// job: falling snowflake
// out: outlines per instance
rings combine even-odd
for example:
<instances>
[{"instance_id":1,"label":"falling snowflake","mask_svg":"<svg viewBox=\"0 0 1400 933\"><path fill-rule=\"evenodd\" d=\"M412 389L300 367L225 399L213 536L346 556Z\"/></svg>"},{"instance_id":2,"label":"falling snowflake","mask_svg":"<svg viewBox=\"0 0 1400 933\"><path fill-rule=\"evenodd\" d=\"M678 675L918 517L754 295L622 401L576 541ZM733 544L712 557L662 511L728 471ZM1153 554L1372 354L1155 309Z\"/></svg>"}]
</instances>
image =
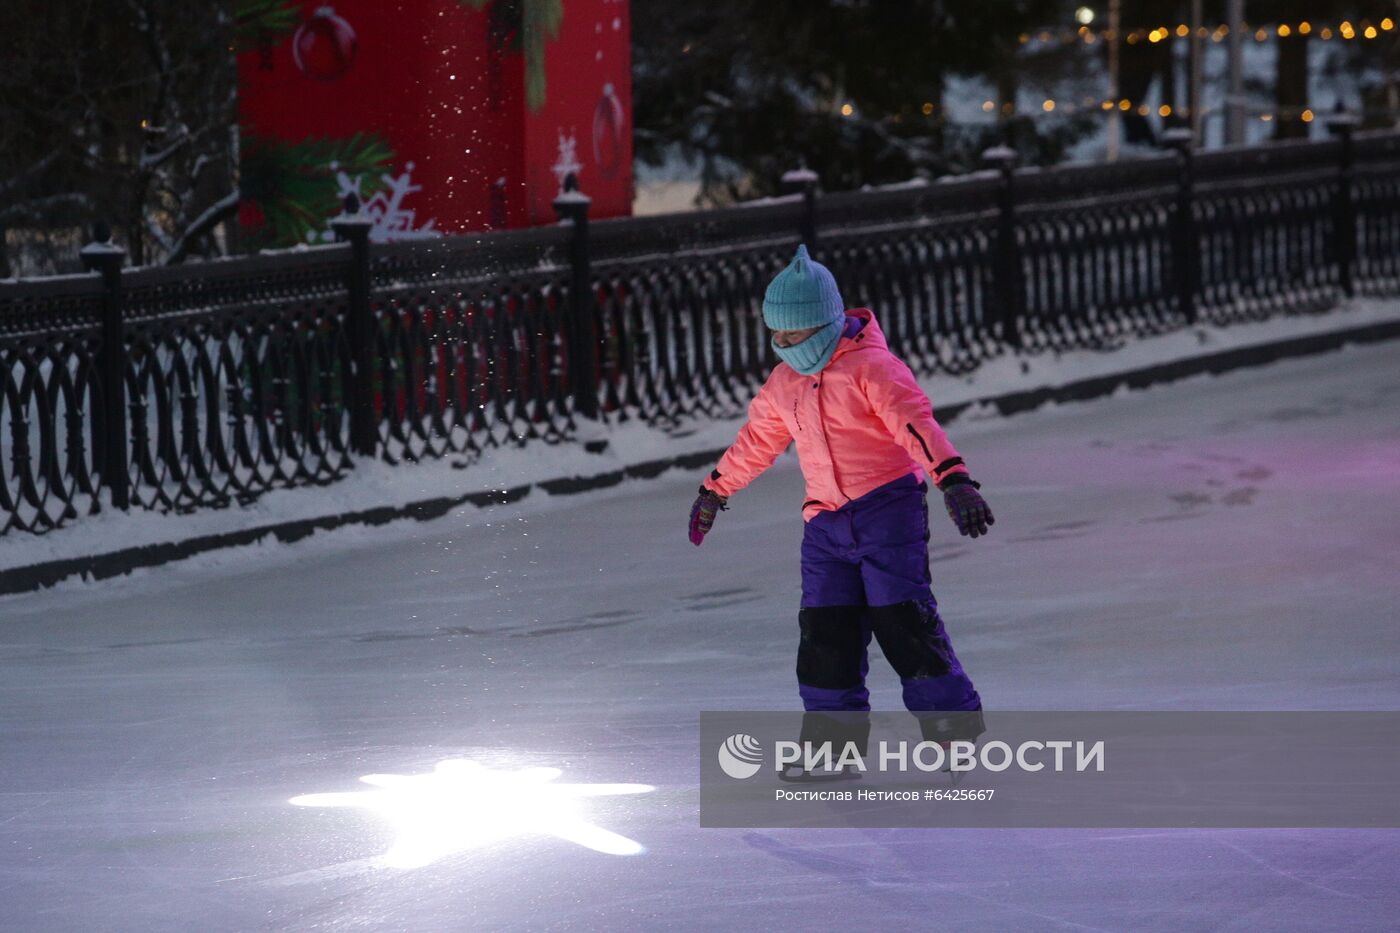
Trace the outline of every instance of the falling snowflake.
<instances>
[{"instance_id":1,"label":"falling snowflake","mask_svg":"<svg viewBox=\"0 0 1400 933\"><path fill-rule=\"evenodd\" d=\"M529 834L550 835L602 853L621 855L639 854L644 848L635 841L592 824L577 811L578 798L652 792L653 787L641 784L552 784L562 773L553 767L497 771L471 760L452 759L439 762L431 773L416 775L372 774L359 778L376 789L356 792L307 794L291 798L290 804L306 807L349 807L373 810L392 822L398 837L381 859L385 865L402 868L421 867L458 852L515 835Z\"/></svg>"}]
</instances>

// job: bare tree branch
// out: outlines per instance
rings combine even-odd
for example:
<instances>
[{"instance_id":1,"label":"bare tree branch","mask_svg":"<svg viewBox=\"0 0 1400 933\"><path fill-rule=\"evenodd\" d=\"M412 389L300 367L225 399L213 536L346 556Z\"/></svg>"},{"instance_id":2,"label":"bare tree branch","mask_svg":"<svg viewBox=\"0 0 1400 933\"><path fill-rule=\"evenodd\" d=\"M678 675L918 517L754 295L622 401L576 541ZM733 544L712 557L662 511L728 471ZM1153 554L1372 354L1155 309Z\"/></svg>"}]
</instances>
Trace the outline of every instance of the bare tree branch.
<instances>
[{"instance_id":1,"label":"bare tree branch","mask_svg":"<svg viewBox=\"0 0 1400 933\"><path fill-rule=\"evenodd\" d=\"M206 209L175 241L164 261L165 265L173 265L182 261L192 243L201 236L213 229L218 223L236 214L240 199L239 193L235 191L229 193Z\"/></svg>"},{"instance_id":2,"label":"bare tree branch","mask_svg":"<svg viewBox=\"0 0 1400 933\"><path fill-rule=\"evenodd\" d=\"M21 191L41 175L57 158L57 153L52 152L29 168L11 178L0 183L0 197L9 197L15 192Z\"/></svg>"},{"instance_id":3,"label":"bare tree branch","mask_svg":"<svg viewBox=\"0 0 1400 933\"><path fill-rule=\"evenodd\" d=\"M13 226L18 222L26 222L38 225L47 225L53 223L53 212L63 208L70 208L79 212L91 212L92 202L87 194L71 192L28 200L10 205L0 210L0 225Z\"/></svg>"},{"instance_id":4,"label":"bare tree branch","mask_svg":"<svg viewBox=\"0 0 1400 933\"><path fill-rule=\"evenodd\" d=\"M165 232L152 216L148 213L146 217L146 228L148 233L156 243L162 249L168 253L172 247L172 242Z\"/></svg>"},{"instance_id":5,"label":"bare tree branch","mask_svg":"<svg viewBox=\"0 0 1400 933\"><path fill-rule=\"evenodd\" d=\"M192 139L186 128L181 127L181 131L175 139L169 143L162 149L155 151L143 151L137 166L143 171L150 172L166 163L182 148L191 143Z\"/></svg>"}]
</instances>

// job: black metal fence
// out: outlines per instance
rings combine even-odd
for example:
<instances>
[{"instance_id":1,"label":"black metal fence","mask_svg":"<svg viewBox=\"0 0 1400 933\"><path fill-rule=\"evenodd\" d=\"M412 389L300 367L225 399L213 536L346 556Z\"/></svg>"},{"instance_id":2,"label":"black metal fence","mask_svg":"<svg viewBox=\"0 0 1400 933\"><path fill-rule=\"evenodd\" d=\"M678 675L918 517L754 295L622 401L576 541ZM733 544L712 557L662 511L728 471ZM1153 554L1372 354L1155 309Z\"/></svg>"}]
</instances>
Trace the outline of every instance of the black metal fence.
<instances>
[{"instance_id":1,"label":"black metal fence","mask_svg":"<svg viewBox=\"0 0 1400 933\"><path fill-rule=\"evenodd\" d=\"M487 447L570 440L579 419L639 420L669 430L689 419L740 413L774 362L759 313L763 289L803 238L835 272L849 305L875 307L894 348L918 372L967 372L999 354L1114 346L1202 321L1219 324L1328 309L1342 294L1400 294L1400 134L1356 134L1340 119L1330 140L1195 154L1181 138L1174 156L1128 163L1014 170L1010 151L991 150L986 172L938 183L818 196L813 175L792 172L796 196L728 210L589 223L587 199L572 191L556 202L564 222L554 227L372 247L362 218L343 215L335 225L344 242L324 247L180 267L122 270L122 251L94 242L83 254L94 274L0 284L0 531L44 532L106 507L184 510L245 502L272 488L333 483L366 456L396 462L451 457L467 465Z\"/></svg>"}]
</instances>

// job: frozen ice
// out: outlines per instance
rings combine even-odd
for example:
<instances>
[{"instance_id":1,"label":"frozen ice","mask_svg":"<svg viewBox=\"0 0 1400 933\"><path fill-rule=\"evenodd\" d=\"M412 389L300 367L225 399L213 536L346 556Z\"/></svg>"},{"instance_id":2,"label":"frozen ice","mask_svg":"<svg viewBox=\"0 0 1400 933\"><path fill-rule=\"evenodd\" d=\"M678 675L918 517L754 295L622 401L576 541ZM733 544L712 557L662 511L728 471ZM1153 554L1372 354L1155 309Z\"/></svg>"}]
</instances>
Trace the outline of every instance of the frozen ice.
<instances>
[{"instance_id":1,"label":"frozen ice","mask_svg":"<svg viewBox=\"0 0 1400 933\"><path fill-rule=\"evenodd\" d=\"M877 929L1381 929L1400 915L1400 833L1368 830L700 830L697 818L698 711L705 709L794 709L801 477L790 454L730 503L701 549L686 541L686 518L698 477L674 473L589 494L458 513L435 521L336 531L299 542L216 553L116 580L0 599L0 922L21 929ZM934 502L933 584L955 646L990 709L1400 709L1400 529L1400 378L1393 341L949 429L998 517L989 538L960 539ZM412 782L439 773L604 789L570 796L577 814L549 822L455 814L440 825L473 827L471 839L423 837L406 856L400 825L373 806L306 806ZM898 708L895 675L875 656L870 681L876 707Z\"/></svg>"}]
</instances>

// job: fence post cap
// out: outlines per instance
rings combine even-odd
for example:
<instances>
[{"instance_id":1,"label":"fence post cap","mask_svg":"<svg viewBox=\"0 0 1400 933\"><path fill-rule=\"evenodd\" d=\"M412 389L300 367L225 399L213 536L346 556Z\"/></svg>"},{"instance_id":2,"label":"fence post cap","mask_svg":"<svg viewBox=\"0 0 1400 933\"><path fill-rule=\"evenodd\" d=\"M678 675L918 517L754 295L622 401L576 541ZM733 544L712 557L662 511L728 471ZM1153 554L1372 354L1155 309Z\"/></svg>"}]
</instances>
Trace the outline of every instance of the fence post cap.
<instances>
[{"instance_id":1,"label":"fence post cap","mask_svg":"<svg viewBox=\"0 0 1400 933\"><path fill-rule=\"evenodd\" d=\"M577 175L571 171L564 178L561 190L552 201L552 205L561 223L566 222L571 222L579 218L586 218L591 202L591 198L579 190Z\"/></svg>"},{"instance_id":2,"label":"fence post cap","mask_svg":"<svg viewBox=\"0 0 1400 933\"><path fill-rule=\"evenodd\" d=\"M106 222L99 222L94 225L92 232L93 239L79 250L79 256L85 267L90 271L109 266L120 268L127 254L126 250L112 242L112 233Z\"/></svg>"},{"instance_id":3,"label":"fence post cap","mask_svg":"<svg viewBox=\"0 0 1400 933\"><path fill-rule=\"evenodd\" d=\"M1326 116L1326 124L1329 130L1335 133L1343 132L1354 129L1360 125L1361 120L1359 115L1344 108L1340 108Z\"/></svg>"},{"instance_id":4,"label":"fence post cap","mask_svg":"<svg viewBox=\"0 0 1400 933\"><path fill-rule=\"evenodd\" d=\"M981 155L983 163L991 167L1008 168L1017 160L1018 155L1016 150L1004 145L998 145L984 150Z\"/></svg>"},{"instance_id":5,"label":"fence post cap","mask_svg":"<svg viewBox=\"0 0 1400 933\"><path fill-rule=\"evenodd\" d=\"M344 198L342 204L342 212L330 219L330 226L337 234L346 235L373 228L374 222L363 209L363 205L356 193L350 192Z\"/></svg>"},{"instance_id":6,"label":"fence post cap","mask_svg":"<svg viewBox=\"0 0 1400 933\"><path fill-rule=\"evenodd\" d=\"M125 249L109 241L105 242L94 241L89 243L81 248L80 255L85 258L92 257L105 257L114 256L125 257L126 253Z\"/></svg>"},{"instance_id":7,"label":"fence post cap","mask_svg":"<svg viewBox=\"0 0 1400 933\"><path fill-rule=\"evenodd\" d=\"M552 203L556 207L585 204L591 204L591 198L587 195L578 191L566 191L559 194L555 197Z\"/></svg>"},{"instance_id":8,"label":"fence post cap","mask_svg":"<svg viewBox=\"0 0 1400 933\"><path fill-rule=\"evenodd\" d=\"M1181 150L1189 149L1194 142L1195 134L1187 127L1178 126L1165 130L1161 136L1162 141L1169 147Z\"/></svg>"},{"instance_id":9,"label":"fence post cap","mask_svg":"<svg viewBox=\"0 0 1400 933\"><path fill-rule=\"evenodd\" d=\"M804 166L798 168L789 170L783 173L780 180L783 185L800 186L818 183L819 175L814 171Z\"/></svg>"}]
</instances>

